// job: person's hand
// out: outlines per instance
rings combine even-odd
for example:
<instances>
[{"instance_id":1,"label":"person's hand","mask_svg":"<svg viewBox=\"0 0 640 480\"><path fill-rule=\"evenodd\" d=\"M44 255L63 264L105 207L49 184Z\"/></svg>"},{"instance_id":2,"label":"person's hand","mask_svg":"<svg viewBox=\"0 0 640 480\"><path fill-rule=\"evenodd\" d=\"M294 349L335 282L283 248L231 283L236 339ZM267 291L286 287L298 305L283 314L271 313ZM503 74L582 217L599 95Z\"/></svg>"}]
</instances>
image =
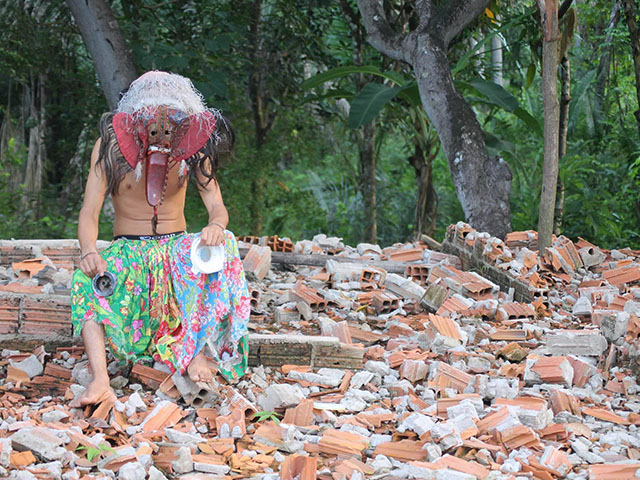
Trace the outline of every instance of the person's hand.
<instances>
[{"instance_id":1,"label":"person's hand","mask_svg":"<svg viewBox=\"0 0 640 480\"><path fill-rule=\"evenodd\" d=\"M201 232L201 244L207 246L215 246L223 244L224 240L224 230L221 225L213 223L204 227Z\"/></svg>"},{"instance_id":2,"label":"person's hand","mask_svg":"<svg viewBox=\"0 0 640 480\"><path fill-rule=\"evenodd\" d=\"M91 278L98 274L102 275L107 269L107 262L96 252L87 252L83 256L79 266L80 270L86 275Z\"/></svg>"}]
</instances>

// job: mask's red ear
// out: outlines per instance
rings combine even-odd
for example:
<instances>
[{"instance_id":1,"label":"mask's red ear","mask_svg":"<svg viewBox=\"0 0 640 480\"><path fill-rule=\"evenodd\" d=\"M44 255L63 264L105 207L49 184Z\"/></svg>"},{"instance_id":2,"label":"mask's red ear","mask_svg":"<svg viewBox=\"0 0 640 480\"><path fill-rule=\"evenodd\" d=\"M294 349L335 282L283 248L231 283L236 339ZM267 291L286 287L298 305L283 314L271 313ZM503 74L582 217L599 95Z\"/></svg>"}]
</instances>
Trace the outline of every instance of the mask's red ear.
<instances>
[{"instance_id":1,"label":"mask's red ear","mask_svg":"<svg viewBox=\"0 0 640 480\"><path fill-rule=\"evenodd\" d=\"M199 114L190 116L190 120L189 127L185 135L182 139L178 147L174 152L174 161L180 161L189 158L201 149L209 139L215 130L216 122L214 114L208 111Z\"/></svg>"},{"instance_id":2,"label":"mask's red ear","mask_svg":"<svg viewBox=\"0 0 640 480\"><path fill-rule=\"evenodd\" d=\"M137 138L141 132L133 124L133 117L129 114L120 112L114 115L112 123L120 151L130 166L135 169L137 163L142 159L147 145L141 145ZM145 138L140 140L146 144L146 131L143 127Z\"/></svg>"}]
</instances>

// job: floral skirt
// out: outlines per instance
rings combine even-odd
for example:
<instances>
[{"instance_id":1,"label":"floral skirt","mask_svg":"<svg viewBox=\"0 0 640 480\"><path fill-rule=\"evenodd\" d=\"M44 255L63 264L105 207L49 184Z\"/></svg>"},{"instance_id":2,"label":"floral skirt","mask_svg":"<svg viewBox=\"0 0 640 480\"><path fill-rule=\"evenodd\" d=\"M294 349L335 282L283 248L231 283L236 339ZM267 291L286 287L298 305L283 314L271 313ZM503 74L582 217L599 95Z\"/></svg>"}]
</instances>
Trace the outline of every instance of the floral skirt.
<instances>
[{"instance_id":1,"label":"floral skirt","mask_svg":"<svg viewBox=\"0 0 640 480\"><path fill-rule=\"evenodd\" d=\"M191 244L200 234L181 234L148 240L117 239L100 254L108 264L107 269L116 276L116 288L110 296L105 297L94 294L91 279L79 270L74 273L71 292L72 320L75 335L79 335L86 320L92 320L104 326L106 341L118 359L135 361L155 359L184 374L192 359L208 344L221 373L227 380L235 380L244 374L248 361L248 344L247 327L250 311L250 299L235 236L230 232L225 230L225 265L221 272L210 274L193 274L190 253Z\"/></svg>"}]
</instances>

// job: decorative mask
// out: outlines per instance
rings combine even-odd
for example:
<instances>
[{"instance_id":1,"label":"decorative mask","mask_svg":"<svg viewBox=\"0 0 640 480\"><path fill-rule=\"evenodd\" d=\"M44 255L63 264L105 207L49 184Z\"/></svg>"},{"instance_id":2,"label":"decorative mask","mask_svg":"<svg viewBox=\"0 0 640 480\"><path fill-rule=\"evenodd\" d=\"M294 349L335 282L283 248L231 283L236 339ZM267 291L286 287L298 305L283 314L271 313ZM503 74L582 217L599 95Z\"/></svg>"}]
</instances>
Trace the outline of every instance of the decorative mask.
<instances>
[{"instance_id":1,"label":"decorative mask","mask_svg":"<svg viewBox=\"0 0 640 480\"><path fill-rule=\"evenodd\" d=\"M170 164L180 163L180 177L187 173L186 160L196 154L211 137L215 128L215 115L209 111L189 116L180 110L163 106L143 108L133 115L121 112L114 115L113 126L120 151L131 167L135 169L137 182L141 177L142 169L144 165L146 176L146 196L148 204L154 209L152 224L153 233L157 234L157 208L163 201Z\"/></svg>"}]
</instances>

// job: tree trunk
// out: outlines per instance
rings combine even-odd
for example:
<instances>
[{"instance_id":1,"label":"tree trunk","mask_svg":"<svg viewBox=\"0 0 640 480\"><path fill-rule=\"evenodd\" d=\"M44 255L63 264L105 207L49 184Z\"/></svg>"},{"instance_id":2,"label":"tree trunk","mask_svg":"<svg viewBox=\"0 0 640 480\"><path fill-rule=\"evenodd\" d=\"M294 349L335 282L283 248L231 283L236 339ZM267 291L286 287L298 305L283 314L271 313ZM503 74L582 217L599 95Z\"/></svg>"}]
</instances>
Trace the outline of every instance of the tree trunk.
<instances>
[{"instance_id":1,"label":"tree trunk","mask_svg":"<svg viewBox=\"0 0 640 480\"><path fill-rule=\"evenodd\" d=\"M502 40L498 34L495 34L491 39L491 54L492 72L493 82L499 85L503 86L503 69Z\"/></svg>"},{"instance_id":2,"label":"tree trunk","mask_svg":"<svg viewBox=\"0 0 640 480\"><path fill-rule=\"evenodd\" d=\"M27 162L25 168L23 206L37 206L39 197L42 187L42 179L43 167L46 157L45 135L46 125L46 74L40 74L36 77L31 75L30 90L30 97L29 106L31 119L35 124L29 129L29 144Z\"/></svg>"},{"instance_id":3,"label":"tree trunk","mask_svg":"<svg viewBox=\"0 0 640 480\"><path fill-rule=\"evenodd\" d=\"M612 46L614 30L619 21L620 15L620 0L613 0L604 43L605 46L597 68L593 111L594 125L597 132L601 132L601 128L603 116L606 86L608 81L611 61Z\"/></svg>"},{"instance_id":4,"label":"tree trunk","mask_svg":"<svg viewBox=\"0 0 640 480\"><path fill-rule=\"evenodd\" d=\"M566 54L562 59L560 65L560 73L561 93L559 109L559 132L558 161L561 162L566 153L570 103L571 99L570 92L570 83L571 79L570 60ZM558 177L556 195L555 211L554 216L555 220L554 233L560 236L562 229L565 194L564 182Z\"/></svg>"},{"instance_id":5,"label":"tree trunk","mask_svg":"<svg viewBox=\"0 0 640 480\"><path fill-rule=\"evenodd\" d=\"M375 120L353 135L357 140L359 151L359 169L358 188L363 197L364 215L364 241L371 243L377 243L377 236L376 165L377 161L376 154L376 141L377 131ZM352 54L354 66L362 66L366 43L363 25L357 13L347 0L340 0L339 4L345 17L350 20L351 36L354 48ZM356 77L355 88L357 94L371 79L371 75L360 74Z\"/></svg>"},{"instance_id":6,"label":"tree trunk","mask_svg":"<svg viewBox=\"0 0 640 480\"><path fill-rule=\"evenodd\" d=\"M69 161L68 170L73 173L69 175L70 179L64 186L60 194L60 203L62 212L68 210L69 204L75 202L80 201L81 197L76 194L81 191L86 181L84 167L84 162L90 153L93 146L92 140L90 140L89 135L90 130L89 126L85 123L82 128L76 142L76 148L74 154Z\"/></svg>"},{"instance_id":7,"label":"tree trunk","mask_svg":"<svg viewBox=\"0 0 640 480\"><path fill-rule=\"evenodd\" d=\"M115 18L109 6L105 0L66 0L87 48L93 59L97 74L104 92L110 109L115 109L121 91L127 88L136 77L136 69L131 55L126 45Z\"/></svg>"},{"instance_id":8,"label":"tree trunk","mask_svg":"<svg viewBox=\"0 0 640 480\"><path fill-rule=\"evenodd\" d=\"M544 162L538 226L538 246L541 253L545 252L547 247L551 245L554 222L554 216L558 171L559 115L557 88L558 46L559 35L558 22L558 0L538 0L542 19L543 43L543 62L542 81L544 116Z\"/></svg>"},{"instance_id":9,"label":"tree trunk","mask_svg":"<svg viewBox=\"0 0 640 480\"><path fill-rule=\"evenodd\" d=\"M640 36L635 16L634 4L633 0L622 0L623 6L625 10L627 24L629 32L632 48L637 99L638 101L638 109L634 112L640 135Z\"/></svg>"},{"instance_id":10,"label":"tree trunk","mask_svg":"<svg viewBox=\"0 0 640 480\"><path fill-rule=\"evenodd\" d=\"M426 234L431 236L435 231L436 227L438 200L436 191L433 184L432 169L432 163L435 156L424 150L416 143L414 153L407 159L415 170L418 192L416 206L416 237L419 239L421 234Z\"/></svg>"},{"instance_id":11,"label":"tree trunk","mask_svg":"<svg viewBox=\"0 0 640 480\"><path fill-rule=\"evenodd\" d=\"M375 121L364 126L362 130L362 144L359 156L360 164L360 177L361 191L363 196L365 223L364 242L377 243L377 219L376 196L376 127Z\"/></svg>"},{"instance_id":12,"label":"tree trunk","mask_svg":"<svg viewBox=\"0 0 640 480\"><path fill-rule=\"evenodd\" d=\"M21 170L22 170L17 156L20 149L25 143L24 130L25 132L24 123L25 117L23 108L15 124L12 115L13 106L12 101L13 82L10 79L7 91L8 98L6 110L4 117L0 126L0 167L3 173L7 174L7 181L6 186L9 192L15 192L19 187L22 179ZM24 87L24 95L29 91L28 87Z\"/></svg>"},{"instance_id":13,"label":"tree trunk","mask_svg":"<svg viewBox=\"0 0 640 480\"><path fill-rule=\"evenodd\" d=\"M488 157L481 128L473 111L455 87L444 48L439 39L427 35L423 35L418 38L416 53L412 63L417 80L422 102L428 116L437 131L447 159L457 194L468 222L480 231L486 231L502 239L510 230L510 212L509 197L512 177L507 162Z\"/></svg>"},{"instance_id":14,"label":"tree trunk","mask_svg":"<svg viewBox=\"0 0 640 480\"><path fill-rule=\"evenodd\" d=\"M267 140L267 136L273 124L273 118L269 117L267 106L269 101L264 90L263 66L264 58L261 35L262 11L262 0L253 0L251 7L251 17L249 25L249 42L251 46L250 58L251 66L248 85L255 130L255 144L256 156L253 162L254 168L254 173L251 183L251 197L249 202L251 218L251 235L262 235L264 219L263 210L265 206L265 189L264 166L261 152Z\"/></svg>"},{"instance_id":15,"label":"tree trunk","mask_svg":"<svg viewBox=\"0 0 640 480\"><path fill-rule=\"evenodd\" d=\"M368 40L376 49L396 60L404 60L413 67L418 85L421 101L430 120L438 134L448 162L457 194L468 222L476 228L503 238L510 230L510 212L509 197L512 177L508 166L504 161L488 157L481 128L473 111L455 87L446 52L451 42L489 5L489 0L458 0L454 2L442 2L434 0L424 0L414 5L420 22L416 29L406 34L395 32L388 23L383 3L378 0L357 0L368 35Z\"/></svg>"}]
</instances>

